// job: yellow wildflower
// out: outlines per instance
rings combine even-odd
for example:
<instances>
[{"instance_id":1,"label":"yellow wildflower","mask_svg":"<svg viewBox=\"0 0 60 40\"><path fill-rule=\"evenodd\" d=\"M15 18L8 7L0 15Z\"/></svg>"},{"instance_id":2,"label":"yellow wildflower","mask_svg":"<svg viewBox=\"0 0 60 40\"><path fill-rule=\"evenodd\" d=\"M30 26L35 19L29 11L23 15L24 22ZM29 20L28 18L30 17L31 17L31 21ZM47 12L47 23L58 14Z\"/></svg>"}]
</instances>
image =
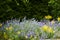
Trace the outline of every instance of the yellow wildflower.
<instances>
[{"instance_id":1,"label":"yellow wildflower","mask_svg":"<svg viewBox=\"0 0 60 40\"><path fill-rule=\"evenodd\" d=\"M7 39L8 37L6 33L4 31L4 38Z\"/></svg>"},{"instance_id":2,"label":"yellow wildflower","mask_svg":"<svg viewBox=\"0 0 60 40\"><path fill-rule=\"evenodd\" d=\"M28 36L25 36L25 38L28 38Z\"/></svg>"},{"instance_id":3,"label":"yellow wildflower","mask_svg":"<svg viewBox=\"0 0 60 40\"><path fill-rule=\"evenodd\" d=\"M2 27L2 24L0 22L0 27Z\"/></svg>"},{"instance_id":4,"label":"yellow wildflower","mask_svg":"<svg viewBox=\"0 0 60 40\"><path fill-rule=\"evenodd\" d=\"M10 30L7 28L6 26L6 30Z\"/></svg>"},{"instance_id":5,"label":"yellow wildflower","mask_svg":"<svg viewBox=\"0 0 60 40\"><path fill-rule=\"evenodd\" d=\"M17 32L18 36L21 32L19 31Z\"/></svg>"},{"instance_id":6,"label":"yellow wildflower","mask_svg":"<svg viewBox=\"0 0 60 40\"><path fill-rule=\"evenodd\" d=\"M52 20L51 23L54 24L55 22L56 21Z\"/></svg>"},{"instance_id":7,"label":"yellow wildflower","mask_svg":"<svg viewBox=\"0 0 60 40\"><path fill-rule=\"evenodd\" d=\"M52 19L52 16L48 15L44 17L47 19Z\"/></svg>"},{"instance_id":8,"label":"yellow wildflower","mask_svg":"<svg viewBox=\"0 0 60 40\"><path fill-rule=\"evenodd\" d=\"M14 28L11 26L10 25L9 30L12 30Z\"/></svg>"},{"instance_id":9,"label":"yellow wildflower","mask_svg":"<svg viewBox=\"0 0 60 40\"><path fill-rule=\"evenodd\" d=\"M6 30L12 30L13 28L11 25L10 27L6 27Z\"/></svg>"},{"instance_id":10,"label":"yellow wildflower","mask_svg":"<svg viewBox=\"0 0 60 40\"><path fill-rule=\"evenodd\" d=\"M48 32L50 33L54 33L55 31L50 27L49 26Z\"/></svg>"},{"instance_id":11,"label":"yellow wildflower","mask_svg":"<svg viewBox=\"0 0 60 40\"><path fill-rule=\"evenodd\" d=\"M52 28L46 25L45 24L42 28L42 30L46 32L53 33L55 32Z\"/></svg>"},{"instance_id":12,"label":"yellow wildflower","mask_svg":"<svg viewBox=\"0 0 60 40\"><path fill-rule=\"evenodd\" d=\"M53 33L55 32L52 28L46 25L45 24L42 28L42 30L46 32Z\"/></svg>"},{"instance_id":13,"label":"yellow wildflower","mask_svg":"<svg viewBox=\"0 0 60 40\"><path fill-rule=\"evenodd\" d=\"M60 17L58 17L57 20L60 21Z\"/></svg>"},{"instance_id":14,"label":"yellow wildflower","mask_svg":"<svg viewBox=\"0 0 60 40\"><path fill-rule=\"evenodd\" d=\"M47 31L49 27L46 25L45 24L42 28L43 31Z\"/></svg>"}]
</instances>

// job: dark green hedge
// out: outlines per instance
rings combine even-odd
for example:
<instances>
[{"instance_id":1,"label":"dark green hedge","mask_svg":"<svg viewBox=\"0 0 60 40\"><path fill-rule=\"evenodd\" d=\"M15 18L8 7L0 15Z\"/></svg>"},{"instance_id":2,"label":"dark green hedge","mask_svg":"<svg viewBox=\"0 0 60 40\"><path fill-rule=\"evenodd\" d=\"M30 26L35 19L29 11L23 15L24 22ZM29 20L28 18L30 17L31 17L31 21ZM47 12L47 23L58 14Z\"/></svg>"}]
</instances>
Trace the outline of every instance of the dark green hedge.
<instances>
[{"instance_id":1,"label":"dark green hedge","mask_svg":"<svg viewBox=\"0 0 60 40\"><path fill-rule=\"evenodd\" d=\"M54 15L55 18L57 15L60 15L60 11L59 10L60 10L60 9L59 9L60 8L60 6L58 5L59 4L59 1L58 2L56 1L54 2L52 0L0 0L0 21L5 21L11 19L13 17L13 18L20 18L21 19L24 18L26 15L27 19L30 19L30 18L35 18L39 20L42 19L44 16L49 14L53 16ZM59 11L59 13L57 14L58 11ZM49 1L50 3L48 3ZM57 8L58 6L59 8ZM51 1L51 2L50 2ZM56 4L57 3L57 4ZM56 7L56 8L55 7Z\"/></svg>"}]
</instances>

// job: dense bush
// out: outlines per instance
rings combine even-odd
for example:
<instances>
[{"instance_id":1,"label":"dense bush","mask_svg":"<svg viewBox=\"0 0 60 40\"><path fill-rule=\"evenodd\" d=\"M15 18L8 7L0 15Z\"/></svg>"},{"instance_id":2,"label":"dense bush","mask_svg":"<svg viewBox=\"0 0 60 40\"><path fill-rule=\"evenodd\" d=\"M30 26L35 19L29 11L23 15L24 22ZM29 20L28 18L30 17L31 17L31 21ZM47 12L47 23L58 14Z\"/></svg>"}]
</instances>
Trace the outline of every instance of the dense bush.
<instances>
[{"instance_id":1,"label":"dense bush","mask_svg":"<svg viewBox=\"0 0 60 40\"><path fill-rule=\"evenodd\" d=\"M33 18L33 17L37 19L41 19L43 16L48 14L48 1L46 0L26 0L28 1L24 0L11 0L7 1L9 0L2 1L4 0L0 0L0 21L3 21L13 18L11 17L16 18L22 18L26 16L28 18Z\"/></svg>"},{"instance_id":2,"label":"dense bush","mask_svg":"<svg viewBox=\"0 0 60 40\"><path fill-rule=\"evenodd\" d=\"M31 18L35 18L39 20L43 18L44 16L49 14L53 16L53 18L57 18L55 17L60 16L60 1L58 0L0 0L0 21L5 21L12 18L20 18L21 19L26 16L28 20L28 17L30 19Z\"/></svg>"},{"instance_id":3,"label":"dense bush","mask_svg":"<svg viewBox=\"0 0 60 40\"><path fill-rule=\"evenodd\" d=\"M48 3L49 11L48 9L50 15L51 14L54 18L58 18L56 17L60 16L60 0L50 0Z\"/></svg>"}]
</instances>

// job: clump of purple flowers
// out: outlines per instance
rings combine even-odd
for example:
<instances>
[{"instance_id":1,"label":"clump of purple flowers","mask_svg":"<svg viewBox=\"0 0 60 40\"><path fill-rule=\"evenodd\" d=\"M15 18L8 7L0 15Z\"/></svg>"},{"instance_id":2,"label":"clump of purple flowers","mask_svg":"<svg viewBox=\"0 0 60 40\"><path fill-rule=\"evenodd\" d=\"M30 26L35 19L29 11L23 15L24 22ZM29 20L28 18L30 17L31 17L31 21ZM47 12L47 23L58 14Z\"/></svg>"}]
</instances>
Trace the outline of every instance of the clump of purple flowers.
<instances>
[{"instance_id":1,"label":"clump of purple flowers","mask_svg":"<svg viewBox=\"0 0 60 40\"><path fill-rule=\"evenodd\" d=\"M58 36L57 34L59 33L56 33L60 31L60 22L57 21L52 21L51 22L49 20L44 20L39 22L34 19L26 20L24 19L21 23L20 20L16 20L15 18L14 20L10 20L6 22L6 23L0 28L0 30L2 30L3 31L3 33L6 32L9 35L9 38L11 36L11 38L10 39L12 39L12 38L16 40L17 39L19 40L19 37L25 37L25 38L30 39L30 40L33 39L36 40L36 39L39 40L39 39L45 39L45 38L48 38L47 34L44 34L45 32L42 32L40 28L44 25L50 26L51 28L53 28L54 31L56 32L53 34L53 37L49 37L49 38L57 38L57 35L59 38L60 36ZM6 31L6 29L4 29L11 26L13 27L13 30L12 31ZM19 35L15 34L18 31L21 31L17 33L21 33ZM11 32L11 34L8 33ZM43 35L44 34L44 35ZM12 36L13 35L13 36Z\"/></svg>"}]
</instances>

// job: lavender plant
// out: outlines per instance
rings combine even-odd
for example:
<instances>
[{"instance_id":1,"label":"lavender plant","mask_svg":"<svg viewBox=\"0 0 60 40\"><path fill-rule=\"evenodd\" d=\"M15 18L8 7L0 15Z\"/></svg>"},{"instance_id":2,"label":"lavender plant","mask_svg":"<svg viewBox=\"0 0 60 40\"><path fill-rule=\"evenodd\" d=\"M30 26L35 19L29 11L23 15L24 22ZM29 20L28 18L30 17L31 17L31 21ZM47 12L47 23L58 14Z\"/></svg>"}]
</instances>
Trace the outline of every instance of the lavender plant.
<instances>
[{"instance_id":1,"label":"lavender plant","mask_svg":"<svg viewBox=\"0 0 60 40\"><path fill-rule=\"evenodd\" d=\"M34 19L29 20L23 19L21 23L20 20L14 19L12 20L10 20L5 23L1 28L0 30L3 30L1 31L3 32L0 31L0 35L2 32L3 36L2 34L2 38L0 38L2 40L36 40L45 39L50 38L48 39L53 38L60 38L60 34L59 36L60 30L60 26L59 28L60 24L58 21L51 21L51 22L48 20L43 21L45 22L41 21L39 22Z\"/></svg>"}]
</instances>

